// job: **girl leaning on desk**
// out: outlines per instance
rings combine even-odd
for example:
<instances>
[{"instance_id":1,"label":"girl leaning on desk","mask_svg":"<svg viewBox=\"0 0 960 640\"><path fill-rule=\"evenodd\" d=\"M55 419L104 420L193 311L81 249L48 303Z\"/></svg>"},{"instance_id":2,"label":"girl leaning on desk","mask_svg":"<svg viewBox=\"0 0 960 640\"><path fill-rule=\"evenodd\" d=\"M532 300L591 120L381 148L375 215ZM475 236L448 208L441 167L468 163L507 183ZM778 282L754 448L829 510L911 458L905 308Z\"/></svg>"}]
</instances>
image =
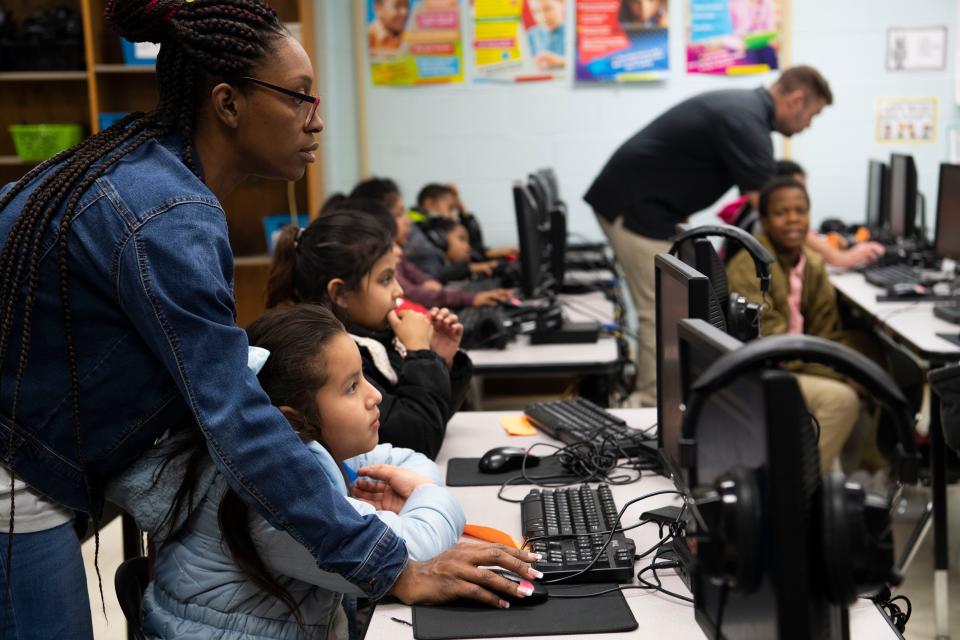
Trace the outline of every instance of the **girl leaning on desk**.
<instances>
[{"instance_id":1,"label":"girl leaning on desk","mask_svg":"<svg viewBox=\"0 0 960 640\"><path fill-rule=\"evenodd\" d=\"M426 563L410 562L403 542L376 518L362 518L341 496L312 480L321 473L318 464L246 368L247 338L234 321L233 262L221 200L250 175L297 181L313 158L322 122L316 112L319 98L310 94L314 68L300 44L287 32L271 8L258 0L109 0L107 18L127 40L160 42L157 70L160 100L154 111L134 114L39 166L0 193L0 461L11 482L5 484L0 517L10 525L1 538L0 581L8 585L0 599L0 638L19 638L26 630L44 637L93 637L78 540L69 520L75 512L90 515L96 528L103 508L103 486L188 415L199 425L214 463L245 504L306 547L321 568L342 575L372 599L391 593L405 602L436 602L466 595L495 606L517 586L478 566L500 565L530 576L532 554L488 545L458 546ZM34 511L59 511L53 527L16 531L26 505Z\"/></svg>"}]
</instances>

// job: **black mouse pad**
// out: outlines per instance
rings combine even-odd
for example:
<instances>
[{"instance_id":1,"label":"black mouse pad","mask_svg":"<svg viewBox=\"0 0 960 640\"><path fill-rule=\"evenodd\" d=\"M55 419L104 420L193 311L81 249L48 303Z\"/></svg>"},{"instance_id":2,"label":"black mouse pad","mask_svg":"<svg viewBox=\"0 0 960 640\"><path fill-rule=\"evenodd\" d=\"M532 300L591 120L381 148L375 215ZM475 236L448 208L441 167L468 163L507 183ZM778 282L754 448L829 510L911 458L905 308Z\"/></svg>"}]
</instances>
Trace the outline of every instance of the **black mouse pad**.
<instances>
[{"instance_id":1,"label":"black mouse pad","mask_svg":"<svg viewBox=\"0 0 960 640\"><path fill-rule=\"evenodd\" d=\"M478 466L479 458L454 458L449 460L447 465L446 480L446 486L498 486L507 480L517 477L511 484L517 485L534 484L538 478L544 478L549 476L551 481L575 481L579 478L564 468L556 456L545 456L540 459L540 464L535 467L527 467L526 475L530 478L529 482L520 477L521 473L519 469L498 473L483 473L479 471Z\"/></svg>"},{"instance_id":2,"label":"black mouse pad","mask_svg":"<svg viewBox=\"0 0 960 640\"><path fill-rule=\"evenodd\" d=\"M485 605L469 603L438 606L413 606L414 637L420 640L445 640L457 638L477 638L557 635L574 635L633 631L639 626L622 593L617 590L600 596L581 598L566 598L552 597L540 604L525 606L514 605L508 609L496 609ZM596 593L616 588L617 584L585 584L581 585L548 585L551 595Z\"/></svg>"}]
</instances>

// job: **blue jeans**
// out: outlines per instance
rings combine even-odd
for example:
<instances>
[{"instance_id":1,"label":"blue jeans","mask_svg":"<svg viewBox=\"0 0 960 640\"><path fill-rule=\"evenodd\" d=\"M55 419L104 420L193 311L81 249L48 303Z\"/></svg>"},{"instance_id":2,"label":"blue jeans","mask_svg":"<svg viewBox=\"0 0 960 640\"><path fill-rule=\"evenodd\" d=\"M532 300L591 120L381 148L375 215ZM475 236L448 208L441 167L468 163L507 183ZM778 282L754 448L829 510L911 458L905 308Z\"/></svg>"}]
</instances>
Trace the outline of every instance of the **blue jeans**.
<instances>
[{"instance_id":1,"label":"blue jeans","mask_svg":"<svg viewBox=\"0 0 960 640\"><path fill-rule=\"evenodd\" d=\"M7 570L7 533L0 533L0 640L18 640L64 638L81 640L93 638L90 606L80 545L72 521L48 530L31 533L13 533L12 582L8 587Z\"/></svg>"}]
</instances>

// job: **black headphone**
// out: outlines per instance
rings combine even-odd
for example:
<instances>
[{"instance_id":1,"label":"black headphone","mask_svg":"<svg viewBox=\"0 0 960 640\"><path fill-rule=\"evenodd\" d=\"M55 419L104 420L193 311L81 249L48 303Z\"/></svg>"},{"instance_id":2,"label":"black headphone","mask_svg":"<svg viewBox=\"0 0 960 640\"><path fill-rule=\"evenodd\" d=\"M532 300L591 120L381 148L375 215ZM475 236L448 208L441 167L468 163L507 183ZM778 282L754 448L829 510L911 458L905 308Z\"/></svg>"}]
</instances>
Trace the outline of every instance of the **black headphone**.
<instances>
[{"instance_id":1,"label":"black headphone","mask_svg":"<svg viewBox=\"0 0 960 640\"><path fill-rule=\"evenodd\" d=\"M778 335L751 342L713 362L691 386L683 419L680 456L681 465L691 470L691 483L695 483L696 437L701 411L710 395L751 369L776 367L780 362L791 360L828 365L862 385L888 409L895 421L898 440L895 470L899 481L911 484L917 482L918 458L912 430L912 419L906 399L890 377L876 364L857 352L833 342L810 336ZM875 591L885 584L899 579L893 568L893 544L890 532L890 504L887 498L865 493L861 486L846 483L842 476L832 476L821 481L818 507L824 577L823 584L829 601L839 605L849 605L861 594ZM718 530L703 538L706 544L697 546L697 555L707 575L725 582L735 591L749 593L759 587L763 569L756 553L742 551L756 549L761 529L759 493L753 473L736 467L717 480L712 489L698 490L704 497L694 500L698 511Z\"/></svg>"},{"instance_id":2,"label":"black headphone","mask_svg":"<svg viewBox=\"0 0 960 640\"><path fill-rule=\"evenodd\" d=\"M731 335L745 342L758 337L760 306L747 301L745 297L729 291L723 264L706 238L720 236L736 242L752 256L760 285L761 293L769 292L771 279L770 266L774 261L773 256L753 235L738 227L727 225L707 225L686 230L674 239L669 254L677 256L685 242L694 241L696 251L704 250L709 254L703 258L711 261L715 276L711 282L715 294L711 302L712 307L715 303L724 316L726 331ZM696 241L704 240L703 245Z\"/></svg>"},{"instance_id":3,"label":"black headphone","mask_svg":"<svg viewBox=\"0 0 960 640\"><path fill-rule=\"evenodd\" d=\"M445 253L448 248L448 241L447 232L442 227L444 218L427 218L424 222L420 223L421 228L428 240L436 247Z\"/></svg>"}]
</instances>

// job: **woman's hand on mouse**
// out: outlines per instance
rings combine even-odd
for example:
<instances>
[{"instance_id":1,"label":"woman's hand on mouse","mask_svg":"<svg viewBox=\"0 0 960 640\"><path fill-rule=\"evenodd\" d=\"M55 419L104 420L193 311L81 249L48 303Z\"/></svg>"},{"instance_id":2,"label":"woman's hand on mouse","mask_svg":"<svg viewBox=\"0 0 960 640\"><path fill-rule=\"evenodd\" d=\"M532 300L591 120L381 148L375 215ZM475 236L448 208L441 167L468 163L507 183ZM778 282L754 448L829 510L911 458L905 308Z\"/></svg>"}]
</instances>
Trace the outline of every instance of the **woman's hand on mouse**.
<instances>
[{"instance_id":1,"label":"woman's hand on mouse","mask_svg":"<svg viewBox=\"0 0 960 640\"><path fill-rule=\"evenodd\" d=\"M453 360L459 347L464 331L463 325L459 322L459 318L448 309L435 307L430 310L430 318L433 328L433 338L429 347L442 358L450 369L453 364Z\"/></svg>"},{"instance_id":2,"label":"woman's hand on mouse","mask_svg":"<svg viewBox=\"0 0 960 640\"><path fill-rule=\"evenodd\" d=\"M416 311L406 309L399 312L392 310L387 314L387 319L393 331L408 350L430 350L434 332L434 325L430 318Z\"/></svg>"},{"instance_id":3,"label":"woman's hand on mouse","mask_svg":"<svg viewBox=\"0 0 960 640\"><path fill-rule=\"evenodd\" d=\"M370 504L378 510L399 513L412 493L420 486L427 484L434 484L431 480L415 472L392 465L382 464L364 466L358 470L358 477L351 491L354 498L361 500Z\"/></svg>"},{"instance_id":4,"label":"woman's hand on mouse","mask_svg":"<svg viewBox=\"0 0 960 640\"><path fill-rule=\"evenodd\" d=\"M540 559L537 554L508 547L504 545L461 543L428 561L420 562L410 561L389 592L406 604L437 604L463 598L475 600L495 607L506 608L510 605L497 594L508 595L512 597L526 597L519 590L520 585L482 567L500 567L530 580L542 578L542 574L531 567L530 563Z\"/></svg>"}]
</instances>

